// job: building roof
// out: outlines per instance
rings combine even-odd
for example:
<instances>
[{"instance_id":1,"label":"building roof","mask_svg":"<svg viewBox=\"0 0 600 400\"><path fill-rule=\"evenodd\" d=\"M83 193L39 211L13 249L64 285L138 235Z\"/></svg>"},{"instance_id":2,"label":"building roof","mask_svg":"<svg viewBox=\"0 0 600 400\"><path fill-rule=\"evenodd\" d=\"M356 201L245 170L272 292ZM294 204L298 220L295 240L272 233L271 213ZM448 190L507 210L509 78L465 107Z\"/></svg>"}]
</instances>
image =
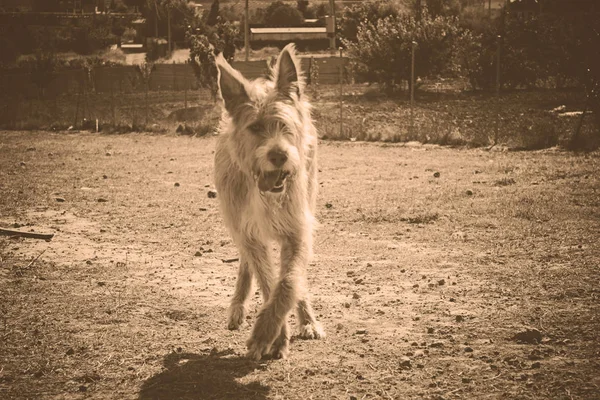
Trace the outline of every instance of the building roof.
<instances>
[{"instance_id":1,"label":"building roof","mask_svg":"<svg viewBox=\"0 0 600 400\"><path fill-rule=\"evenodd\" d=\"M326 27L290 27L274 28L268 27L270 28L250 28L251 33L258 34L270 34L291 33L326 33Z\"/></svg>"}]
</instances>

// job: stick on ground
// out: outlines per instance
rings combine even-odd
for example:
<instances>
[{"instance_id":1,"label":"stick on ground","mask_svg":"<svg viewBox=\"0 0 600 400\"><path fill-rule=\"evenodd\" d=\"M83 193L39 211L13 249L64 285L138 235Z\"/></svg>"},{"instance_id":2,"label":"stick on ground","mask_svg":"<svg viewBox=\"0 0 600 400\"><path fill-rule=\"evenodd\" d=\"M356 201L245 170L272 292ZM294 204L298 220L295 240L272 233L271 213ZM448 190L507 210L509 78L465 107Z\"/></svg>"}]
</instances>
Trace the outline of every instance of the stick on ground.
<instances>
[{"instance_id":1,"label":"stick on ground","mask_svg":"<svg viewBox=\"0 0 600 400\"><path fill-rule=\"evenodd\" d=\"M28 269L29 268L44 254L47 249L44 249L38 256L33 259L32 260L24 269Z\"/></svg>"},{"instance_id":2,"label":"stick on ground","mask_svg":"<svg viewBox=\"0 0 600 400\"><path fill-rule=\"evenodd\" d=\"M10 229L0 228L0 235L11 236L23 237L30 238L48 240L52 240L54 233L47 234L41 233L27 232L15 230Z\"/></svg>"}]
</instances>

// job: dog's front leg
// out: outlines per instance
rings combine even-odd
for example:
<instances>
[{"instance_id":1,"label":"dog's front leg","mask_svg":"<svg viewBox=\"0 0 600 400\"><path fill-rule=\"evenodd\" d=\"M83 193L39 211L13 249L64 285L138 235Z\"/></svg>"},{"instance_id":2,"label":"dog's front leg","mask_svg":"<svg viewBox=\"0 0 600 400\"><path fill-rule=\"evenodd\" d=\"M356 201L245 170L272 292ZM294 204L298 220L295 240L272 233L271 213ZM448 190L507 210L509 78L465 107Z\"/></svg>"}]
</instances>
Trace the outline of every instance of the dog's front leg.
<instances>
[{"instance_id":1,"label":"dog's front leg","mask_svg":"<svg viewBox=\"0 0 600 400\"><path fill-rule=\"evenodd\" d=\"M273 300L265 305L258 315L250 338L247 342L248 351L246 355L250 358L258 361L265 355L271 353L277 358L285 358L287 355L287 351L289 340L286 318L289 311L285 312L281 309L273 305L279 302ZM284 317L279 317L282 312ZM279 290L276 287L275 294Z\"/></svg>"},{"instance_id":2,"label":"dog's front leg","mask_svg":"<svg viewBox=\"0 0 600 400\"><path fill-rule=\"evenodd\" d=\"M228 329L233 330L238 329L243 324L246 313L246 302L252 286L252 272L245 257L241 256L241 258L236 285L235 292L229 308Z\"/></svg>"},{"instance_id":3,"label":"dog's front leg","mask_svg":"<svg viewBox=\"0 0 600 400\"><path fill-rule=\"evenodd\" d=\"M268 302L259 313L250 338L247 343L248 349L248 357L258 360L265 354L271 352L277 357L286 357L289 343L289 337L286 318L298 300L305 297L305 272L308 261L309 247L309 241L293 237L287 237L282 243L282 251L280 279L272 292Z\"/></svg>"}]
</instances>

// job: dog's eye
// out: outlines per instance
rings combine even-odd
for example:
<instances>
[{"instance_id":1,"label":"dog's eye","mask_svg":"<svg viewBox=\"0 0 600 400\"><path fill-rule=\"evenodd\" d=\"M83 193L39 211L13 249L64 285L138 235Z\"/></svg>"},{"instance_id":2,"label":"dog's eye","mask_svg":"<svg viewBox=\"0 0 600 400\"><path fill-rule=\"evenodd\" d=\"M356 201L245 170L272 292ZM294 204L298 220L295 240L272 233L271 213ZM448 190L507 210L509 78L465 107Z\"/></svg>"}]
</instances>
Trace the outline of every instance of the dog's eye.
<instances>
[{"instance_id":1,"label":"dog's eye","mask_svg":"<svg viewBox=\"0 0 600 400\"><path fill-rule=\"evenodd\" d=\"M260 122L255 122L248 126L248 130L255 134L260 134L264 132L264 125Z\"/></svg>"},{"instance_id":2,"label":"dog's eye","mask_svg":"<svg viewBox=\"0 0 600 400\"><path fill-rule=\"evenodd\" d=\"M285 128L286 129L282 129L284 130L282 131L285 136L294 136L294 132L293 134L292 130Z\"/></svg>"}]
</instances>

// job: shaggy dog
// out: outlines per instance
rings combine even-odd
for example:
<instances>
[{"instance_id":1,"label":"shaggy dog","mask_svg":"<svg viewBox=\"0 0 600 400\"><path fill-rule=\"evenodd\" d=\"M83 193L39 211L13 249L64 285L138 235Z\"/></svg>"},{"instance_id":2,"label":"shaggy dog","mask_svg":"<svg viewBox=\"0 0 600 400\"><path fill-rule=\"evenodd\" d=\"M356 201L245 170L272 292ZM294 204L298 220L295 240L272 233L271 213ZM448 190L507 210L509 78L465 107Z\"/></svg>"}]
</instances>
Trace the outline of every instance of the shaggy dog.
<instances>
[{"instance_id":1,"label":"shaggy dog","mask_svg":"<svg viewBox=\"0 0 600 400\"><path fill-rule=\"evenodd\" d=\"M221 56L217 57L219 91L224 103L219 139L215 154L215 182L219 197L223 219L239 251L240 263L235 292L230 306L228 324L229 329L238 329L245 319L247 297L252 287L252 276L256 277L262 292L264 303L258 315L250 338L247 342L248 357L259 361L266 354L280 359L287 357L290 337L287 318L291 310L296 306L300 337L310 339L324 338L324 332L314 316L306 287L306 269L311 256L317 186L317 134L311 118L311 108L303 92L304 85L293 43L283 49L271 71L270 79L247 80ZM271 251L273 241L279 242L280 250L280 269L278 279Z\"/></svg>"}]
</instances>

